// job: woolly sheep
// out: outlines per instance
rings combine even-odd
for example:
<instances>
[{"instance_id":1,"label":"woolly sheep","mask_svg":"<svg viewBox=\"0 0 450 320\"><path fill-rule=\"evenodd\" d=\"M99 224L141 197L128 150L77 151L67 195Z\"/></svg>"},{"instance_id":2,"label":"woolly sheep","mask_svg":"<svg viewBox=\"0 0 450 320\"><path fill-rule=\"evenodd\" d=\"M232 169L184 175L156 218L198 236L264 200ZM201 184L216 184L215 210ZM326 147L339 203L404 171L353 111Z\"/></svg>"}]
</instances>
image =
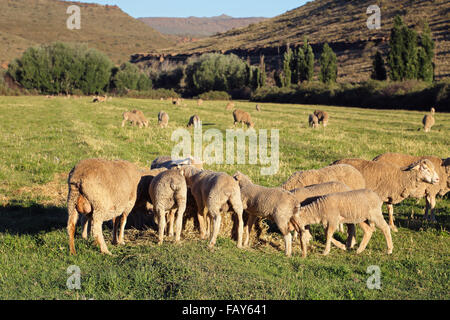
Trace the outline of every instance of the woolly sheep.
<instances>
[{"instance_id":1,"label":"woolly sheep","mask_svg":"<svg viewBox=\"0 0 450 320\"><path fill-rule=\"evenodd\" d=\"M327 112L325 111L320 110L316 110L315 109L314 114L318 119L319 123L322 123L324 127L326 127L328 123L329 120L329 116Z\"/></svg>"},{"instance_id":2,"label":"woolly sheep","mask_svg":"<svg viewBox=\"0 0 450 320\"><path fill-rule=\"evenodd\" d=\"M111 161L100 159L87 159L79 162L71 171L68 178L68 187L69 189L67 203L68 211L68 222L67 227L69 238L70 254L76 254L74 239L75 229L79 214L88 216L92 222L92 233L102 253L111 254L108 249L102 233L102 222L113 219L113 244L124 244L123 236L127 217L135 204L137 195L137 189L141 176L139 169L133 164L127 161L118 160L116 161ZM117 218L121 215L120 226L119 231Z\"/></svg>"},{"instance_id":3,"label":"woolly sheep","mask_svg":"<svg viewBox=\"0 0 450 320\"><path fill-rule=\"evenodd\" d=\"M315 201L307 205L300 208L300 212L292 217L292 223L298 231L305 231L305 226L320 223L326 228L326 246L323 255L328 255L330 251L334 233L337 227L340 223L355 224L359 224L365 233L357 252L359 254L364 251L374 231L371 225L366 223L367 219L370 224L374 223L376 227L381 229L386 239L388 250L388 254L392 254L393 246L389 227L385 221L382 214L382 201L376 193L370 190L362 189L330 194L320 197ZM304 251L302 256L306 256L306 251Z\"/></svg>"},{"instance_id":4,"label":"woolly sheep","mask_svg":"<svg viewBox=\"0 0 450 320\"><path fill-rule=\"evenodd\" d=\"M433 117L434 113L433 111L432 114L425 115L422 121L424 127L424 131L426 132L430 132L432 127L434 126L435 122L434 115Z\"/></svg>"},{"instance_id":5,"label":"woolly sheep","mask_svg":"<svg viewBox=\"0 0 450 320\"><path fill-rule=\"evenodd\" d=\"M410 165L409 167L403 168L390 163L371 161L360 159L344 159L335 162L334 164L347 164L351 165L361 172L366 182L366 188L376 192L383 201L388 204L395 204L399 203L413 194L418 188L422 188L425 183L434 184L439 183L439 178L435 170L432 162L426 159L421 160ZM394 232L398 231L393 222L393 206L389 211L389 225Z\"/></svg>"},{"instance_id":6,"label":"woolly sheep","mask_svg":"<svg viewBox=\"0 0 450 320\"><path fill-rule=\"evenodd\" d=\"M242 123L247 125L247 127L252 128L254 127L254 123L252 122L251 117L249 113L239 109L237 109L233 111L234 125L236 126L237 123Z\"/></svg>"},{"instance_id":7,"label":"woolly sheep","mask_svg":"<svg viewBox=\"0 0 450 320\"><path fill-rule=\"evenodd\" d=\"M197 105L200 106L202 106L204 101L202 99L198 99L197 101Z\"/></svg>"},{"instance_id":8,"label":"woolly sheep","mask_svg":"<svg viewBox=\"0 0 450 320\"><path fill-rule=\"evenodd\" d=\"M319 121L317 117L318 116L312 115L314 114L310 114L309 116L308 123L309 121L309 126L313 128L318 128L319 126Z\"/></svg>"},{"instance_id":9,"label":"woolly sheep","mask_svg":"<svg viewBox=\"0 0 450 320\"><path fill-rule=\"evenodd\" d=\"M424 218L436 221L434 211L436 200L436 195L444 196L446 194L450 191L450 158L444 159L440 159L439 157L431 156L414 156L398 153L385 153L374 158L373 161L385 162L394 164L401 167L406 167L413 163L424 159L428 159L433 163L435 170L439 177L439 183L434 185L432 184L423 184L421 188L419 188L412 194L409 196L419 199L425 197L426 201L426 206ZM393 211L392 204L388 204L388 209Z\"/></svg>"},{"instance_id":10,"label":"woolly sheep","mask_svg":"<svg viewBox=\"0 0 450 320\"><path fill-rule=\"evenodd\" d=\"M138 124L140 129L144 126L147 127L148 125L148 121L140 110L134 110L130 112L124 112L123 115L122 127L124 127L126 122L129 121L131 122L133 126L137 124Z\"/></svg>"},{"instance_id":11,"label":"woolly sheep","mask_svg":"<svg viewBox=\"0 0 450 320\"><path fill-rule=\"evenodd\" d=\"M187 125L187 127L195 126L193 127L196 128L200 126L200 118L196 115L192 115L194 116L191 116Z\"/></svg>"},{"instance_id":12,"label":"woolly sheep","mask_svg":"<svg viewBox=\"0 0 450 320\"><path fill-rule=\"evenodd\" d=\"M169 119L169 115L165 112L164 111L160 111L158 115L158 124L159 124L161 128L166 128L168 125Z\"/></svg>"},{"instance_id":13,"label":"woolly sheep","mask_svg":"<svg viewBox=\"0 0 450 320\"><path fill-rule=\"evenodd\" d=\"M259 112L261 111L261 108L259 104L257 104L256 107L256 111Z\"/></svg>"},{"instance_id":14,"label":"woolly sheep","mask_svg":"<svg viewBox=\"0 0 450 320\"><path fill-rule=\"evenodd\" d=\"M230 204L238 218L238 232L237 247L242 248L243 222L243 210L240 190L238 182L226 173L200 170L192 166L187 166L184 168L185 172L186 182L192 193L197 205L198 211L197 215L200 229L200 235L202 239L206 239L206 234L205 219L207 219L209 214L212 219L211 224L212 232L209 245L210 249L214 247L221 223L221 212L227 212Z\"/></svg>"},{"instance_id":15,"label":"woolly sheep","mask_svg":"<svg viewBox=\"0 0 450 320\"><path fill-rule=\"evenodd\" d=\"M183 169L175 168L162 172L152 179L148 190L154 209L155 216L158 222L158 244L163 243L164 232L166 225L166 215L171 211L176 209L175 236L175 241L178 242L180 241L183 217L186 208L187 194L187 188ZM171 212L172 216L174 216L174 212Z\"/></svg>"},{"instance_id":16,"label":"woolly sheep","mask_svg":"<svg viewBox=\"0 0 450 320\"><path fill-rule=\"evenodd\" d=\"M237 171L232 177L239 183L243 208L249 215L245 231L244 246L248 246L250 233L254 222L257 217L269 218L276 223L285 240L285 254L289 257L292 253L292 237L290 231L290 221L293 216L300 208L299 203L291 193L281 188L269 188L253 184L249 177Z\"/></svg>"},{"instance_id":17,"label":"woolly sheep","mask_svg":"<svg viewBox=\"0 0 450 320\"><path fill-rule=\"evenodd\" d=\"M235 105L234 102L229 102L226 107L226 110L229 111L233 109L234 107L235 109Z\"/></svg>"}]
</instances>

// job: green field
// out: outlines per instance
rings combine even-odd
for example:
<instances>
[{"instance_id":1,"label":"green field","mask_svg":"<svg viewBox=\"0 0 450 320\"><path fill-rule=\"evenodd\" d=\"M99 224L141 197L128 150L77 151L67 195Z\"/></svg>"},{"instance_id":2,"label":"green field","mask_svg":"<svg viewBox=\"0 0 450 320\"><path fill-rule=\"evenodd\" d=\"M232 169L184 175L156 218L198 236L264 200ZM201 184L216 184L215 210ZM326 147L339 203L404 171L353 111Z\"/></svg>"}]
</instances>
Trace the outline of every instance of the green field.
<instances>
[{"instance_id":1,"label":"green field","mask_svg":"<svg viewBox=\"0 0 450 320\"><path fill-rule=\"evenodd\" d=\"M450 227L450 200L439 198L436 209L437 223L422 221L425 200L409 199L395 206L396 222L400 232L393 233L394 253L386 256L386 243L380 230L375 233L362 255L333 248L329 256L321 256L324 246L324 232L321 226L313 228L313 246L306 259L301 258L299 245L295 243L293 257L285 258L282 238L274 229L270 236L271 241L255 243L251 249L238 250L234 241L226 236L219 237L215 251L207 250L207 241L186 238L178 245L169 240L159 247L154 231L126 230L126 246L115 247L110 244L110 229L104 224L104 235L113 256L101 255L93 241L82 240L78 229L77 256L69 256L66 220L67 173L79 160L94 157L129 160L143 167L149 167L152 160L159 155L169 155L174 144L170 139L173 130L186 126L190 115L199 114L205 129L216 128L222 131L234 127L231 112L225 110L226 102L206 102L198 108L195 101L185 101L188 107L177 107L166 101L117 99L101 104L93 104L90 98L76 99L33 97L0 97L0 299L402 299L449 299ZM450 114L436 114L436 124L428 135L418 130L423 116L421 112L358 109L320 106L331 114L329 127L312 130L307 127L307 117L317 106L262 104L262 113L254 112L254 103L236 102L237 107L249 111L256 122L255 129L280 129L280 171L274 176L260 176L260 165L211 165L206 168L231 174L238 170L249 175L255 183L267 186L278 186L297 170L323 167L340 158L357 157L368 159L385 152L400 152L418 155L432 154L443 158L449 156L450 134ZM140 108L150 120L150 128L120 127L122 112ZM65 284L69 276L66 270L73 264L81 269L81 290L69 290ZM365 284L370 275L366 271L372 264L381 268L381 290L369 290ZM156 116L161 109L170 114L169 129L157 128ZM358 229L358 241L362 233Z\"/></svg>"}]
</instances>

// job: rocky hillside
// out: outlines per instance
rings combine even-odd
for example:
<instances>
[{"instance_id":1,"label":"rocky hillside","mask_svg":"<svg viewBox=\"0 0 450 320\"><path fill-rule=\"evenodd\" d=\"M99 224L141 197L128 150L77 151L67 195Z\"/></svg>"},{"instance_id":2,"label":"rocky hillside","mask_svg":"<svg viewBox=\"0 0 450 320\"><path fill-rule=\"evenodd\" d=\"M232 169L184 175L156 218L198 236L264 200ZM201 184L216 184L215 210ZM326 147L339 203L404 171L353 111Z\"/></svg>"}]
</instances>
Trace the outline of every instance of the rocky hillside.
<instances>
[{"instance_id":1,"label":"rocky hillside","mask_svg":"<svg viewBox=\"0 0 450 320\"><path fill-rule=\"evenodd\" d=\"M213 35L217 33L222 33L232 29L246 27L251 24L267 20L267 18L258 17L254 18L235 18L225 15L214 17L196 17L180 18L158 17L138 18L140 20L156 30L164 34L181 36L199 38Z\"/></svg>"},{"instance_id":2,"label":"rocky hillside","mask_svg":"<svg viewBox=\"0 0 450 320\"><path fill-rule=\"evenodd\" d=\"M245 58L249 57L256 64L259 60L259 55L264 54L269 63L268 68L274 68L278 67L287 43L294 47L300 45L306 35L312 43L316 56L319 56L324 43L328 42L338 55L339 65L339 81L363 81L369 77L371 68L371 59L378 48L386 52L390 33L395 15L399 14L408 25L419 30L424 21L428 22L432 30L434 39L436 43L436 56L435 61L437 79L450 78L450 1L444 0L315 0L279 16L241 29L236 29L194 42L163 50L156 54L138 55L134 56L135 61L170 60L181 61L193 54L209 52L233 52ZM366 23L369 16L366 12L368 7L377 3L381 9L381 28L377 30L368 30Z\"/></svg>"},{"instance_id":3,"label":"rocky hillside","mask_svg":"<svg viewBox=\"0 0 450 320\"><path fill-rule=\"evenodd\" d=\"M108 6L56 0L0 0L0 64L4 67L14 58L20 56L22 52L31 46L58 41L86 43L90 46L98 49L109 55L116 63L129 60L130 55L139 52L146 52L174 45L175 42L162 35L142 22L135 19L125 13L116 6ZM78 5L81 10L81 30L68 30L65 23L70 16L66 13L68 7L73 4Z\"/></svg>"}]
</instances>

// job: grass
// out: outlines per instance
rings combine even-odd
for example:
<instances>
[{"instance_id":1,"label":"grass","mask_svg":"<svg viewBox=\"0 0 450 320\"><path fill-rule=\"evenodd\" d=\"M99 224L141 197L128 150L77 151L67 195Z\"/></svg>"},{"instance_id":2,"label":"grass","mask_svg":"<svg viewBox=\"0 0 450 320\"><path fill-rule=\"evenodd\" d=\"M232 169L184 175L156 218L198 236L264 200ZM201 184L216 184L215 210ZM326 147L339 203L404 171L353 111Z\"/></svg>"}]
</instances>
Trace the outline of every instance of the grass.
<instances>
[{"instance_id":1,"label":"grass","mask_svg":"<svg viewBox=\"0 0 450 320\"><path fill-rule=\"evenodd\" d=\"M319 225L313 228L313 246L306 260L300 257L298 244L294 245L294 256L289 259L284 256L282 238L274 229L270 236L270 241L258 243L246 250L237 249L233 240L226 236L220 236L214 253L208 250L206 241L185 238L178 246L169 240L157 247L155 231L126 230L126 246L115 247L110 244L111 230L105 223L104 234L113 256L103 256L91 240L76 239L77 256L70 256L66 231L66 178L69 171L79 160L90 157L117 158L125 159L147 168L156 156L169 154L174 144L170 138L175 129L184 127L192 114L199 114L205 129L216 128L223 132L232 126L231 112L225 112L225 102L206 102L200 107L188 99L186 108L173 106L169 101L117 99L101 104L93 104L89 98L75 99L32 97L0 97L0 208L0 299L297 299L448 299L450 239L449 234L450 201L446 198L438 200L436 212L438 223L431 223L421 220L425 201L409 199L394 208L400 232L393 234L394 252L390 257L385 254L386 244L381 232L375 233L365 252L357 256L354 251L342 252L334 247L328 257L320 256L324 246L324 230ZM438 113L436 125L428 135L418 130L424 113L407 111L371 110L320 106L331 114L330 127L314 130L307 128L307 117L317 106L261 104L263 112L255 113L253 103L237 102L237 107L251 112L258 129L280 129L280 171L274 176L260 176L260 165L210 165L208 169L225 171L231 174L238 170L247 174L257 183L268 186L280 185L296 170L324 167L338 158L357 157L371 159L381 153L391 151L415 154L431 154L448 157L450 115ZM128 126L121 128L121 113L135 108L141 109L149 118L151 127L144 129ZM378 265L381 270L382 290L368 290L365 284L369 276L366 271L370 265ZM81 290L69 290L66 285L70 265L79 265L81 272ZM157 129L156 116L161 109L168 112L171 119L168 130Z\"/></svg>"}]
</instances>

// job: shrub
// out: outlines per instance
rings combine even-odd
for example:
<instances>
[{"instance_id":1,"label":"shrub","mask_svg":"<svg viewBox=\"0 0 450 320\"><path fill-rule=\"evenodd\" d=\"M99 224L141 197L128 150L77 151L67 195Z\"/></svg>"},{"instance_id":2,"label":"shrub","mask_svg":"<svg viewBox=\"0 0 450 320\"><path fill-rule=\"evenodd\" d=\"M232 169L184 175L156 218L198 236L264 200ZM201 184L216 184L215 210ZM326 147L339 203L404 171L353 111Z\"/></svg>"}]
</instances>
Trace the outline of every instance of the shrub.
<instances>
[{"instance_id":1,"label":"shrub","mask_svg":"<svg viewBox=\"0 0 450 320\"><path fill-rule=\"evenodd\" d=\"M112 89L116 89L119 94L121 94L130 90L137 90L139 80L141 75L137 66L130 63L131 62L126 62L121 65L120 68L116 68L113 70L112 83Z\"/></svg>"},{"instance_id":2,"label":"shrub","mask_svg":"<svg viewBox=\"0 0 450 320\"><path fill-rule=\"evenodd\" d=\"M329 84L331 83L335 83L337 78L338 71L337 70L337 58L335 54L329 45L325 43L322 54L320 58L320 73L319 78L321 82Z\"/></svg>"},{"instance_id":3,"label":"shrub","mask_svg":"<svg viewBox=\"0 0 450 320\"><path fill-rule=\"evenodd\" d=\"M205 100L230 100L231 98L231 97L227 92L221 91L209 91L199 95L199 98Z\"/></svg>"}]
</instances>

